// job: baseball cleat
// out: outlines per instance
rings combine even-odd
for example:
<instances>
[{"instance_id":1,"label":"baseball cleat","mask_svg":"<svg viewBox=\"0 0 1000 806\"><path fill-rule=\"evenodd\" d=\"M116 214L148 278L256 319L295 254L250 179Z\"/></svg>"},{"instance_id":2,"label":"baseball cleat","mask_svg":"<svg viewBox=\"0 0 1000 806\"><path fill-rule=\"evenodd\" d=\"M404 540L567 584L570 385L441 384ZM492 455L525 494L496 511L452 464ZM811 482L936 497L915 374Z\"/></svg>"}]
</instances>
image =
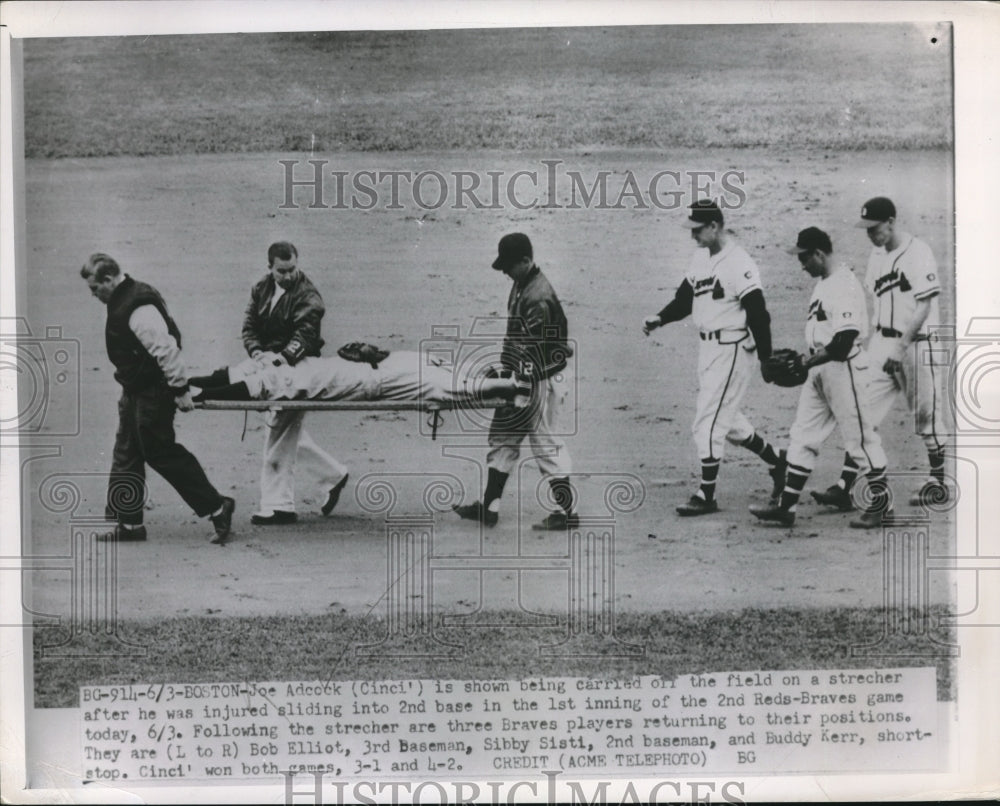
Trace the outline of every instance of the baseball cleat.
<instances>
[{"instance_id":1,"label":"baseball cleat","mask_svg":"<svg viewBox=\"0 0 1000 806\"><path fill-rule=\"evenodd\" d=\"M909 500L910 506L940 506L946 504L950 501L951 493L947 486L935 480L928 480L920 489L912 494Z\"/></svg>"},{"instance_id":2,"label":"baseball cleat","mask_svg":"<svg viewBox=\"0 0 1000 806\"><path fill-rule=\"evenodd\" d=\"M327 499L321 509L322 514L326 516L330 515L338 503L340 495L347 483L349 476L349 472L333 487L329 491Z\"/></svg>"},{"instance_id":3,"label":"baseball cleat","mask_svg":"<svg viewBox=\"0 0 1000 806\"><path fill-rule=\"evenodd\" d=\"M847 512L854 510L854 504L849 492L838 485L833 485L823 491L811 491L810 493L813 499L818 503L822 505L834 507L841 511Z\"/></svg>"},{"instance_id":4,"label":"baseball cleat","mask_svg":"<svg viewBox=\"0 0 1000 806\"><path fill-rule=\"evenodd\" d=\"M791 526L795 523L796 513L792 511L768 504L769 505L750 505L749 510L752 514L760 520L764 521L777 523L783 526Z\"/></svg>"},{"instance_id":5,"label":"baseball cleat","mask_svg":"<svg viewBox=\"0 0 1000 806\"><path fill-rule=\"evenodd\" d=\"M222 368L214 371L208 375L202 376L193 376L188 379L190 385L202 389L222 387L230 385L228 368Z\"/></svg>"},{"instance_id":6,"label":"baseball cleat","mask_svg":"<svg viewBox=\"0 0 1000 806\"><path fill-rule=\"evenodd\" d=\"M532 528L536 531L557 531L564 530L568 528L577 528L579 525L579 516L574 513L568 514L560 512L551 513L539 523L533 524Z\"/></svg>"},{"instance_id":7,"label":"baseball cleat","mask_svg":"<svg viewBox=\"0 0 1000 806\"><path fill-rule=\"evenodd\" d=\"M297 513L291 511L275 510L269 515L257 513L253 514L251 518L251 523L255 525L289 525L297 523Z\"/></svg>"},{"instance_id":8,"label":"baseball cleat","mask_svg":"<svg viewBox=\"0 0 1000 806\"><path fill-rule=\"evenodd\" d=\"M203 388L203 391L193 397L193 401L197 403L204 402L210 400L235 401L249 401L254 398L250 395L248 385L243 381L220 387L215 387Z\"/></svg>"},{"instance_id":9,"label":"baseball cleat","mask_svg":"<svg viewBox=\"0 0 1000 806\"><path fill-rule=\"evenodd\" d=\"M211 518L216 535L211 541L214 544L225 544L229 539L231 535L231 530L232 518L235 508L235 502L233 498L229 497L223 497L221 512L217 515L212 516Z\"/></svg>"},{"instance_id":10,"label":"baseball cleat","mask_svg":"<svg viewBox=\"0 0 1000 806\"><path fill-rule=\"evenodd\" d=\"M718 511L718 505L715 500L707 501L699 495L693 495L687 503L677 506L676 510L679 515L685 517L697 516L714 513Z\"/></svg>"},{"instance_id":11,"label":"baseball cleat","mask_svg":"<svg viewBox=\"0 0 1000 806\"><path fill-rule=\"evenodd\" d=\"M96 540L100 542L141 542L147 540L147 532L145 526L141 525L131 529L126 528L121 524L117 524L113 531L97 535Z\"/></svg>"},{"instance_id":12,"label":"baseball cleat","mask_svg":"<svg viewBox=\"0 0 1000 806\"><path fill-rule=\"evenodd\" d=\"M772 480L772 489L770 497L770 505L777 506L780 500L780 496L785 487L787 466L786 455L786 450L780 450L778 463L769 470L769 474Z\"/></svg>"},{"instance_id":13,"label":"baseball cleat","mask_svg":"<svg viewBox=\"0 0 1000 806\"><path fill-rule=\"evenodd\" d=\"M893 518L893 511L883 512L881 510L863 511L859 517L851 520L849 524L851 528L862 529L869 529L882 528L885 523Z\"/></svg>"},{"instance_id":14,"label":"baseball cleat","mask_svg":"<svg viewBox=\"0 0 1000 806\"><path fill-rule=\"evenodd\" d=\"M499 517L498 513L485 509L480 501L477 500L467 505L454 505L453 510L460 518L468 520L474 520L491 527L496 525Z\"/></svg>"}]
</instances>

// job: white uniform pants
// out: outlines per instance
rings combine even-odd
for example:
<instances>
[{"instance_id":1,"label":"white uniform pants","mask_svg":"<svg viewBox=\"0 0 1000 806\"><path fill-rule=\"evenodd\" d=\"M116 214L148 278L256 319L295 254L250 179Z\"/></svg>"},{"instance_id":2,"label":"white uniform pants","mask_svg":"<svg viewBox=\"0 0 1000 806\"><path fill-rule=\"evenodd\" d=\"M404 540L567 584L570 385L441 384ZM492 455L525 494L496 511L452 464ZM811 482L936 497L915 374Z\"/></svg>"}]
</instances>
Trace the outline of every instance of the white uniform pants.
<instances>
[{"instance_id":1,"label":"white uniform pants","mask_svg":"<svg viewBox=\"0 0 1000 806\"><path fill-rule=\"evenodd\" d=\"M746 348L750 341L746 337L740 343L721 344L715 340L701 341L698 359L699 389L692 431L700 459L719 459L723 457L725 439L737 444L753 436L754 428L739 408L755 368L755 350Z\"/></svg>"},{"instance_id":2,"label":"white uniform pants","mask_svg":"<svg viewBox=\"0 0 1000 806\"><path fill-rule=\"evenodd\" d=\"M885 337L876 331L869 343L870 369L869 383L872 419L876 425L880 424L901 394L905 397L909 411L914 415L914 431L923 438L928 451L937 451L943 448L947 432L943 419L944 402L941 395L941 384L947 371L932 352L938 345L938 336L932 335L929 339L914 341L902 355L902 371L896 375L888 375L881 368L888 357L896 355L899 339Z\"/></svg>"},{"instance_id":3,"label":"white uniform pants","mask_svg":"<svg viewBox=\"0 0 1000 806\"><path fill-rule=\"evenodd\" d=\"M306 411L282 410L266 413L265 422L268 428L265 442L261 475L261 514L269 514L276 510L295 512L294 472L297 460L307 462L315 472L324 495L346 475L348 469L320 447L303 427L303 421Z\"/></svg>"},{"instance_id":4,"label":"white uniform pants","mask_svg":"<svg viewBox=\"0 0 1000 806\"><path fill-rule=\"evenodd\" d=\"M862 353L846 362L834 361L812 368L800 394L796 416L791 429L787 459L789 464L812 471L822 443L831 435L835 426L839 427L846 451L863 470L886 467L887 459L869 407L867 376L869 372L868 359Z\"/></svg>"},{"instance_id":5,"label":"white uniform pants","mask_svg":"<svg viewBox=\"0 0 1000 806\"><path fill-rule=\"evenodd\" d=\"M490 449L487 455L488 466L508 475L513 470L520 456L521 446L526 436L543 477L567 477L572 471L571 460L564 441L558 433L561 412L566 403L570 385L564 373L557 381L555 377L542 381L537 385L538 405L532 404L526 412L530 412L530 418L519 428L508 432L491 428L489 439ZM510 411L505 408L497 410L498 414Z\"/></svg>"}]
</instances>

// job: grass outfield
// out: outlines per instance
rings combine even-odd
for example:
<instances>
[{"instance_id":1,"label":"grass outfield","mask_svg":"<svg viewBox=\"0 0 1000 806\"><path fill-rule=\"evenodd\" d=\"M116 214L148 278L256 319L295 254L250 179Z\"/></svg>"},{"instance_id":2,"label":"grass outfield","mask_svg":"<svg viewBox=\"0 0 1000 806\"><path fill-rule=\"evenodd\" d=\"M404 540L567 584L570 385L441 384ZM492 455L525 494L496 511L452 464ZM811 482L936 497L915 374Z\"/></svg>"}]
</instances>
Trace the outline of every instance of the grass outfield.
<instances>
[{"instance_id":1,"label":"grass outfield","mask_svg":"<svg viewBox=\"0 0 1000 806\"><path fill-rule=\"evenodd\" d=\"M785 25L309 33L28 40L25 44L25 155L38 158L273 151L362 151L590 148L742 148L919 149L952 147L951 30L895 24Z\"/></svg>"},{"instance_id":2,"label":"grass outfield","mask_svg":"<svg viewBox=\"0 0 1000 806\"><path fill-rule=\"evenodd\" d=\"M469 631L444 627L434 633L444 640L466 648L454 659L438 660L415 657L370 661L356 656L354 647L378 642L386 633L385 623L375 618L340 615L256 618L176 618L148 624L123 623L120 637L148 648L144 658L90 659L42 658L40 648L57 644L66 636L59 628L35 629L35 707L77 707L80 685L331 679L518 679L526 675L615 677L639 674L676 675L721 671L915 667L936 664L938 700L954 699L954 670L948 658L926 658L927 640L917 635L896 635L879 647L880 656L851 658L851 646L873 644L883 633L883 610L872 608L745 610L739 612L624 614L618 617L615 634L620 641L645 647L644 655L636 658L596 657L551 658L539 655L538 646L559 641L560 629L494 626L514 621L515 613L497 614L489 619L494 624ZM108 639L88 634L82 645L97 655ZM930 608L927 623L933 625L949 614L944 605ZM955 635L944 629L933 629L933 638L943 644L953 643Z\"/></svg>"}]
</instances>

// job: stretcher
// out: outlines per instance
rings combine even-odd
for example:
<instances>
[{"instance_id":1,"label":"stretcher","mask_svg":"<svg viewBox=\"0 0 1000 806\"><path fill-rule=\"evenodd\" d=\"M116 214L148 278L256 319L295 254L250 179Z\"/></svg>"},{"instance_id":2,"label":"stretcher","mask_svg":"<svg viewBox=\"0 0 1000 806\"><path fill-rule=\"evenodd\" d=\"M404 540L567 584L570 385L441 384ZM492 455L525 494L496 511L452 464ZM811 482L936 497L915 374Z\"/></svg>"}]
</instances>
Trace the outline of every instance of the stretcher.
<instances>
[{"instance_id":1,"label":"stretcher","mask_svg":"<svg viewBox=\"0 0 1000 806\"><path fill-rule=\"evenodd\" d=\"M437 431L440 424L442 411L466 409L488 409L511 405L510 402L500 399L488 399L450 403L421 401L416 400L406 401L395 400L355 401L312 400L275 400L244 401L208 400L195 403L196 409L215 411L235 410L248 412L253 411L301 410L314 411L417 411L431 414L428 424L432 430L432 439L436 439Z\"/></svg>"}]
</instances>

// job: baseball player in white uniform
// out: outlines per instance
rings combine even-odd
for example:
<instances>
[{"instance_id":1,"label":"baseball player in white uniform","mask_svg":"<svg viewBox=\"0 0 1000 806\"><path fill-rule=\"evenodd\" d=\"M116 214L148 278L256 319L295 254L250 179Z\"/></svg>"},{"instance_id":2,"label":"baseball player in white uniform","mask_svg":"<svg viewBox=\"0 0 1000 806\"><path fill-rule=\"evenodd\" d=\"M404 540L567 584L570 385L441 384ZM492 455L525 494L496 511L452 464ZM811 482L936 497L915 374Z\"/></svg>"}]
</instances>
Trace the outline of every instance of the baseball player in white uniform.
<instances>
[{"instance_id":1,"label":"baseball player in white uniform","mask_svg":"<svg viewBox=\"0 0 1000 806\"><path fill-rule=\"evenodd\" d=\"M941 290L936 262L928 244L896 227L896 207L887 197L875 197L864 204L857 227L865 228L874 247L869 258L865 286L872 295L874 332L868 346L871 365L869 397L873 422L879 426L901 393L915 418L915 430L924 441L929 461L929 478L910 500L914 506L929 500L939 504L948 500L949 492L944 480L945 428L940 384L946 370L935 357L934 346L939 339L934 331L940 321L938 298ZM850 488L858 471L846 457L844 469L838 484L812 495L818 502L846 509L851 509Z\"/></svg>"},{"instance_id":2,"label":"baseball player in white uniform","mask_svg":"<svg viewBox=\"0 0 1000 806\"><path fill-rule=\"evenodd\" d=\"M701 461L701 483L697 492L676 511L683 516L696 516L715 512L719 509L715 496L716 482L726 440L755 452L768 466L773 482L772 499L784 487L784 461L767 440L760 436L739 408L752 375L755 353L762 362L771 355L770 323L757 266L746 251L726 235L722 211L713 200L701 200L691 205L689 218L683 222L700 248L693 255L690 266L672 301L658 315L647 317L642 324L646 336L656 327L691 316L700 333L698 366L699 388L692 430Z\"/></svg>"},{"instance_id":3,"label":"baseball player in white uniform","mask_svg":"<svg viewBox=\"0 0 1000 806\"><path fill-rule=\"evenodd\" d=\"M887 459L868 407L867 390L868 358L860 345L867 334L867 311L863 289L848 266L834 261L831 239L822 229L811 227L801 231L790 253L797 254L803 269L811 276L818 279L809 303L805 332L808 354L802 363L809 373L801 392L787 450L786 484L776 505L752 505L749 510L759 519L787 526L794 524L797 503L823 443L837 426L840 430L847 452L859 467L866 469L871 496L863 514L850 522L854 528L876 528L881 526L889 505L886 477Z\"/></svg>"},{"instance_id":4,"label":"baseball player in white uniform","mask_svg":"<svg viewBox=\"0 0 1000 806\"><path fill-rule=\"evenodd\" d=\"M512 400L519 395L527 398L532 393L530 380L517 376L490 378L473 376L443 365L438 358L415 351L391 351L374 365L363 361L348 360L338 356L304 358L294 365L270 365L251 359L212 374L221 381L214 387L204 382L203 391L195 400L292 400L311 399L353 401L392 400L452 404L490 399ZM200 379L192 379L197 386Z\"/></svg>"}]
</instances>

